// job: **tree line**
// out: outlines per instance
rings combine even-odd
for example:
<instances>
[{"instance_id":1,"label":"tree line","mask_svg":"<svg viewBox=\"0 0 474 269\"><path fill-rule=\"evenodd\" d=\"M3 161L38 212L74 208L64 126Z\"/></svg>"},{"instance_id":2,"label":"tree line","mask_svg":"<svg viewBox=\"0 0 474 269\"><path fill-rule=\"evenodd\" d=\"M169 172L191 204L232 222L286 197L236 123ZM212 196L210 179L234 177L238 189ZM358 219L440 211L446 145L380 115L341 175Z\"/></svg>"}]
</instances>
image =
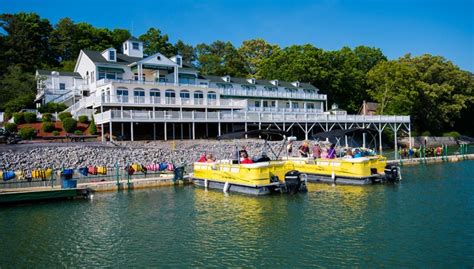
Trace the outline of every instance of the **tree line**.
<instances>
[{"instance_id":1,"label":"tree line","mask_svg":"<svg viewBox=\"0 0 474 269\"><path fill-rule=\"evenodd\" d=\"M209 44L202 43L194 46L179 40L173 44L167 34L162 33L158 28L151 28L137 38L144 42L144 53L148 55L159 52L169 57L180 53L184 61L198 69L201 74L224 75L307 82L319 88L321 92L327 94L331 105L333 101L350 113L357 113L364 100L379 103L379 112L385 114L411 115L415 131L429 131L436 134L448 130L456 130L470 134L474 133L469 117L473 115L473 101L474 77L472 73L462 70L450 61L442 57L427 54L414 57L409 54L394 60L389 60L378 47L358 46L354 48L344 47L338 50L327 51L310 44L281 47L258 38L244 41L238 48L230 42L218 40ZM132 36L127 29L115 29L97 28L88 23L72 21L69 17L61 19L53 26L49 20L34 13L0 14L0 70L0 111L14 111L31 106L36 92L34 77L35 70L40 68L67 71L72 71L81 48L101 51L112 46L120 51L123 42Z\"/></svg>"}]
</instances>

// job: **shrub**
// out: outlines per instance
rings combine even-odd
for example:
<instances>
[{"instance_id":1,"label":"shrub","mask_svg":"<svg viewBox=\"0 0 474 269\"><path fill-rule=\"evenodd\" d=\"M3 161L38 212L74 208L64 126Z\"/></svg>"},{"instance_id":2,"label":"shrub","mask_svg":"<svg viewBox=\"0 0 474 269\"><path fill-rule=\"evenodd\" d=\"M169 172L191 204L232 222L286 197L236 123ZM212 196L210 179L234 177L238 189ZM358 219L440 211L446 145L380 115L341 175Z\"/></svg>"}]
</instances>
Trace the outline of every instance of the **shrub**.
<instances>
[{"instance_id":1,"label":"shrub","mask_svg":"<svg viewBox=\"0 0 474 269\"><path fill-rule=\"evenodd\" d=\"M5 126L5 128L8 132L13 133L17 131L17 124L13 123L6 123Z\"/></svg>"},{"instance_id":2,"label":"shrub","mask_svg":"<svg viewBox=\"0 0 474 269\"><path fill-rule=\"evenodd\" d=\"M72 116L70 112L61 112L63 113L59 113L58 118L62 121L63 121L67 118L72 118Z\"/></svg>"},{"instance_id":3,"label":"shrub","mask_svg":"<svg viewBox=\"0 0 474 269\"><path fill-rule=\"evenodd\" d=\"M75 130L74 133L76 135L81 135L84 133L80 130Z\"/></svg>"},{"instance_id":4,"label":"shrub","mask_svg":"<svg viewBox=\"0 0 474 269\"><path fill-rule=\"evenodd\" d=\"M31 139L35 136L36 132L34 128L30 127L24 127L19 130L19 134L22 139L26 140Z\"/></svg>"},{"instance_id":5,"label":"shrub","mask_svg":"<svg viewBox=\"0 0 474 269\"><path fill-rule=\"evenodd\" d=\"M75 119L71 118L64 118L66 119L62 120L63 129L68 133L72 133L75 129L77 125L77 121Z\"/></svg>"},{"instance_id":6,"label":"shrub","mask_svg":"<svg viewBox=\"0 0 474 269\"><path fill-rule=\"evenodd\" d=\"M64 111L67 108L65 104L59 103L47 103L39 108L39 112L42 113L52 113Z\"/></svg>"},{"instance_id":7,"label":"shrub","mask_svg":"<svg viewBox=\"0 0 474 269\"><path fill-rule=\"evenodd\" d=\"M460 134L459 132L453 131L451 132L447 132L442 135L445 137L453 137L455 139L459 139L461 135Z\"/></svg>"},{"instance_id":8,"label":"shrub","mask_svg":"<svg viewBox=\"0 0 474 269\"><path fill-rule=\"evenodd\" d=\"M24 118L24 114L21 112L17 112L19 113L13 113L13 118L15 123L17 124L21 124L25 122Z\"/></svg>"},{"instance_id":9,"label":"shrub","mask_svg":"<svg viewBox=\"0 0 474 269\"><path fill-rule=\"evenodd\" d=\"M43 122L42 125L42 130L47 133L53 132L55 129L55 124L51 122Z\"/></svg>"},{"instance_id":10,"label":"shrub","mask_svg":"<svg viewBox=\"0 0 474 269\"><path fill-rule=\"evenodd\" d=\"M5 122L9 121L12 117L12 113L8 112L4 112L4 120Z\"/></svg>"},{"instance_id":11,"label":"shrub","mask_svg":"<svg viewBox=\"0 0 474 269\"><path fill-rule=\"evenodd\" d=\"M421 136L431 136L431 133L429 131L426 131L422 132Z\"/></svg>"},{"instance_id":12,"label":"shrub","mask_svg":"<svg viewBox=\"0 0 474 269\"><path fill-rule=\"evenodd\" d=\"M78 121L81 123L87 123L88 121L88 116L84 115L82 115L78 117Z\"/></svg>"},{"instance_id":13,"label":"shrub","mask_svg":"<svg viewBox=\"0 0 474 269\"><path fill-rule=\"evenodd\" d=\"M60 134L60 132L56 130L55 130L52 132L53 136L59 136Z\"/></svg>"},{"instance_id":14,"label":"shrub","mask_svg":"<svg viewBox=\"0 0 474 269\"><path fill-rule=\"evenodd\" d=\"M26 112L22 114L24 115L23 116L26 123L33 123L37 121L37 115L34 113L30 112Z\"/></svg>"},{"instance_id":15,"label":"shrub","mask_svg":"<svg viewBox=\"0 0 474 269\"><path fill-rule=\"evenodd\" d=\"M43 114L42 115L42 122L52 122L52 119L53 117L51 113L45 113Z\"/></svg>"},{"instance_id":16,"label":"shrub","mask_svg":"<svg viewBox=\"0 0 474 269\"><path fill-rule=\"evenodd\" d=\"M97 132L97 127L96 127L94 118L92 115L91 120L91 122L88 128L88 130L91 135L95 135Z\"/></svg>"}]
</instances>

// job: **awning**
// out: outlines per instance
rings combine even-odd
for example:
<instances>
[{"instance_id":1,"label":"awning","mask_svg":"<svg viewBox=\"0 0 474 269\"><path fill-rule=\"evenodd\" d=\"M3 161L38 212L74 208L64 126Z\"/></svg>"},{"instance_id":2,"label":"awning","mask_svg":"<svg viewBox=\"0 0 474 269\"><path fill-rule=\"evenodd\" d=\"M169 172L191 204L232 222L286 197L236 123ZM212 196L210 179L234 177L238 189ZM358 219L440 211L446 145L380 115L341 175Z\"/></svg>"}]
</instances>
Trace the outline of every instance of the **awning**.
<instances>
[{"instance_id":1,"label":"awning","mask_svg":"<svg viewBox=\"0 0 474 269\"><path fill-rule=\"evenodd\" d=\"M101 72L101 71L104 72L109 72L124 73L125 71L124 72L123 68L106 67L98 67L98 71Z\"/></svg>"},{"instance_id":2,"label":"awning","mask_svg":"<svg viewBox=\"0 0 474 269\"><path fill-rule=\"evenodd\" d=\"M338 129L327 132L323 132L315 134L313 137L314 138L324 139L329 138L339 138L349 134L360 133L374 133L377 131L375 130L370 128L366 129L362 128L353 128L349 129Z\"/></svg>"},{"instance_id":3,"label":"awning","mask_svg":"<svg viewBox=\"0 0 474 269\"><path fill-rule=\"evenodd\" d=\"M245 132L239 132L229 133L216 137L218 138L215 139L220 140L239 139L244 138L247 136L249 138L256 138L261 137L267 140L274 140L271 138L277 138L277 140L289 135L289 133L288 132L276 129L263 129L261 130L254 130Z\"/></svg>"},{"instance_id":4,"label":"awning","mask_svg":"<svg viewBox=\"0 0 474 269\"><path fill-rule=\"evenodd\" d=\"M183 78L194 79L196 78L196 75L194 74L190 74L180 73L179 76L179 78Z\"/></svg>"}]
</instances>

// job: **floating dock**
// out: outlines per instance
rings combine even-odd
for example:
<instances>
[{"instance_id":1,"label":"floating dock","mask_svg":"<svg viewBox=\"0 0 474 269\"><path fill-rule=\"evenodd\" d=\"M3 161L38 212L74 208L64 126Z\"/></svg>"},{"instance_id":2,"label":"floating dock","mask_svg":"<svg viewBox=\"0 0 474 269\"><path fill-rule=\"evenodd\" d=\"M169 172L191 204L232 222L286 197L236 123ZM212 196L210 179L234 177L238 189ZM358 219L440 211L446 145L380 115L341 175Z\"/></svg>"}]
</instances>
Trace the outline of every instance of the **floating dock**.
<instances>
[{"instance_id":1,"label":"floating dock","mask_svg":"<svg viewBox=\"0 0 474 269\"><path fill-rule=\"evenodd\" d=\"M412 165L425 164L434 163L453 162L457 162L465 160L474 160L474 154L465 154L463 155L456 155L440 156L436 157L416 158L401 159L395 160L389 160L388 159L387 164L399 165Z\"/></svg>"},{"instance_id":2,"label":"floating dock","mask_svg":"<svg viewBox=\"0 0 474 269\"><path fill-rule=\"evenodd\" d=\"M49 188L23 188L19 189L0 190L0 205L26 202L30 202L48 200L70 199L79 198L89 198L92 194L93 191L89 188L73 188L69 189Z\"/></svg>"}]
</instances>

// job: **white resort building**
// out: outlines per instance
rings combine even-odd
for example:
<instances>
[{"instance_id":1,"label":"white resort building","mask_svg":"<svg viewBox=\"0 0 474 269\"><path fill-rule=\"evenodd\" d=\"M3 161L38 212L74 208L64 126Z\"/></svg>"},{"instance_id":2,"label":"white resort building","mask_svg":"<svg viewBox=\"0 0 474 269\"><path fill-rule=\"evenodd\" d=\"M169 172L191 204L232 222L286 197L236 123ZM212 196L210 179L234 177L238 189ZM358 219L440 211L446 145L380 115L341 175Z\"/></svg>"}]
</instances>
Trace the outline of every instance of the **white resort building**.
<instances>
[{"instance_id":1,"label":"white resort building","mask_svg":"<svg viewBox=\"0 0 474 269\"><path fill-rule=\"evenodd\" d=\"M193 139L215 137L223 133L272 127L286 130L301 138L310 139L313 133L340 128L374 128L380 132L388 126L393 130L403 129L410 132L410 116L378 116L348 115L338 108L336 113L328 109L327 95L319 93L319 89L310 84L297 81L262 80L251 78L238 78L227 76L203 76L194 68L185 64L181 56L177 55L169 58L159 53L148 56L143 55L143 43L135 37L123 42L121 54L112 47L101 52L85 50L81 51L73 72L37 71L38 91L36 101L41 104L52 102L62 102L69 106L68 110L76 117L80 115L94 116L96 123L101 127L102 139L115 137L127 140L180 139Z\"/></svg>"}]
</instances>

